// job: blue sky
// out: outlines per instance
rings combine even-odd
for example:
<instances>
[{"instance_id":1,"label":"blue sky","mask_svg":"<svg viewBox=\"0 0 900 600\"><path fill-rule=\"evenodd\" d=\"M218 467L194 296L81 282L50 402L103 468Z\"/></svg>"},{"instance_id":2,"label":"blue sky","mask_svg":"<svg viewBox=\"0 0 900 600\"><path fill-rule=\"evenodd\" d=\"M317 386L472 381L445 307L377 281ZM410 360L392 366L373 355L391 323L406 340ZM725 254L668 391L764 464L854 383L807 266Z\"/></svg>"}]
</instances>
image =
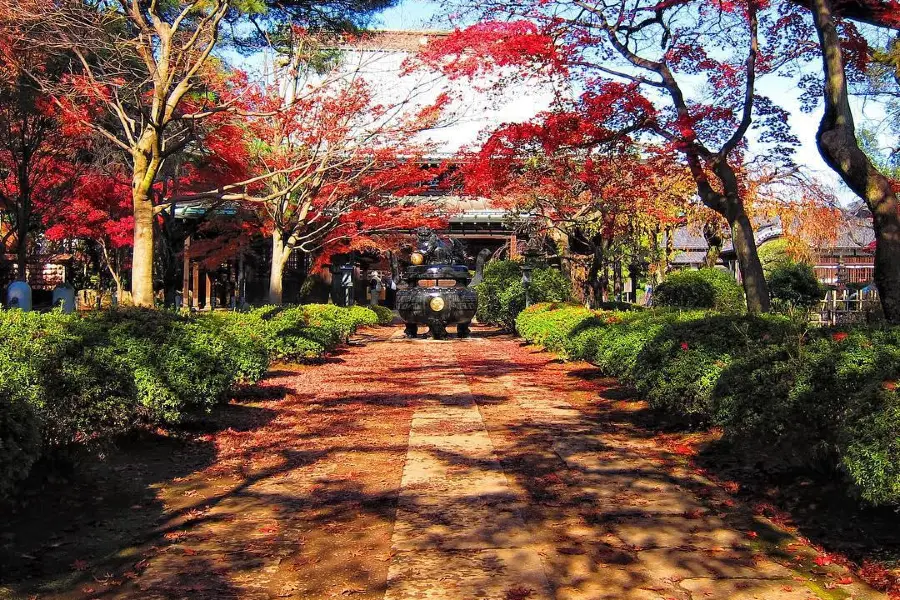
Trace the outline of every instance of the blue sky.
<instances>
[{"instance_id":1,"label":"blue sky","mask_svg":"<svg viewBox=\"0 0 900 600\"><path fill-rule=\"evenodd\" d=\"M395 30L422 29L432 29L430 22L436 13L439 3L428 0L421 0L417 1L403 0L397 6L382 13L379 19L383 28Z\"/></svg>"},{"instance_id":2,"label":"blue sky","mask_svg":"<svg viewBox=\"0 0 900 600\"><path fill-rule=\"evenodd\" d=\"M799 100L800 92L794 81L770 77L760 82L760 91L773 99L790 112L790 125L801 142L801 146L796 150L795 161L834 188L842 202L846 203L855 200L855 196L824 163L815 145L815 135L821 115L821 108L810 114L801 112ZM398 30L443 29L441 22L435 19L440 2L433 0L402 0L397 6L384 12L379 18L380 28ZM857 103L855 110L858 123L864 123L868 119L879 120L883 114L880 106L876 105L863 106Z\"/></svg>"}]
</instances>

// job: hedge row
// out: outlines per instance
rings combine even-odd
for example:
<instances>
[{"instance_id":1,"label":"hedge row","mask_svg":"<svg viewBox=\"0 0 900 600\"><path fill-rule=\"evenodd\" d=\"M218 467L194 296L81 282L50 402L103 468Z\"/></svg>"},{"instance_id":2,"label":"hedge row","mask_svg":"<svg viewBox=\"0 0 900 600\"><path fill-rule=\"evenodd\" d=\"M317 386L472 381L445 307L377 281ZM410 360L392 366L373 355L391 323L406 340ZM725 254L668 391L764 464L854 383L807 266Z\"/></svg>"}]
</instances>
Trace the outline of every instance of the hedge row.
<instances>
[{"instance_id":1,"label":"hedge row","mask_svg":"<svg viewBox=\"0 0 900 600\"><path fill-rule=\"evenodd\" d=\"M272 360L295 360L319 357L349 337L360 326L378 324L378 314L363 306L346 309L333 306L312 305L296 307L265 307L244 313L217 313L194 315L132 309L91 313L86 316L0 310L0 497L8 494L17 480L23 479L39 456L59 451L72 445L123 433L142 423L175 424L192 412L206 411L224 399L236 384L256 382L264 376Z\"/></svg>"},{"instance_id":2,"label":"hedge row","mask_svg":"<svg viewBox=\"0 0 900 600\"><path fill-rule=\"evenodd\" d=\"M633 386L653 409L663 412L669 420L688 426L718 425L738 447L762 449L775 460L817 467L839 468L853 492L871 504L900 506L900 328L807 329L805 325L781 316L736 316L694 311L682 312L662 309L629 312L591 311L575 305L543 304L522 312L517 321L518 330L525 339L569 358L591 361L604 373Z\"/></svg>"}]
</instances>

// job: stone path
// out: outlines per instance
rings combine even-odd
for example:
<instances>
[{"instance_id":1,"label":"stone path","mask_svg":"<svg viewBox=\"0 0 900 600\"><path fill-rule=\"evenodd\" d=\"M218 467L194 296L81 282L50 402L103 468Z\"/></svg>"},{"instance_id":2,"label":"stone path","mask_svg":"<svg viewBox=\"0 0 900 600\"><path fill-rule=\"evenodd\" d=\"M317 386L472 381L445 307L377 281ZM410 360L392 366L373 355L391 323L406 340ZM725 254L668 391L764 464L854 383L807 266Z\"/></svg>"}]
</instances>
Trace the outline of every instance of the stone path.
<instances>
[{"instance_id":1,"label":"stone path","mask_svg":"<svg viewBox=\"0 0 900 600\"><path fill-rule=\"evenodd\" d=\"M425 363L421 379L422 387L439 398L414 412L411 424L408 452L404 469L392 542L393 559L389 573L386 600L404 600L414 598L460 598L505 597L516 588L531 590L530 598L552 598L539 556L520 514L521 500L509 485L462 370L444 362L450 349L445 345L425 343L422 347Z\"/></svg>"},{"instance_id":2,"label":"stone path","mask_svg":"<svg viewBox=\"0 0 900 600\"><path fill-rule=\"evenodd\" d=\"M590 417L567 401L567 395L592 390L590 385L567 378L567 368L546 372L546 357L522 365L522 350L511 340L479 338L453 342L393 341L418 345L424 359L419 383L431 399L413 414L393 536L386 600L490 598L499 600L544 599L698 600L707 598L801 600L816 598L879 598L883 596L858 583L850 583L841 567L812 574L793 569L790 556L770 557L756 530L784 545L786 534L733 508L733 502L711 482L670 460L655 444L612 414Z\"/></svg>"}]
</instances>

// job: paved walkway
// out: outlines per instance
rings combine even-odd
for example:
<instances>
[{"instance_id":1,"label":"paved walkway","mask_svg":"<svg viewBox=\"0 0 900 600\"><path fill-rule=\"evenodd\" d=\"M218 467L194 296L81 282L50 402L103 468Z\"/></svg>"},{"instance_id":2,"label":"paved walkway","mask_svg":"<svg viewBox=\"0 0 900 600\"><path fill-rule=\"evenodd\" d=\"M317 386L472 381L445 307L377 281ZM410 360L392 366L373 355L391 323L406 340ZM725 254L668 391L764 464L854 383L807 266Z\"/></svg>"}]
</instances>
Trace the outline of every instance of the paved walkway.
<instances>
[{"instance_id":1,"label":"paved walkway","mask_svg":"<svg viewBox=\"0 0 900 600\"><path fill-rule=\"evenodd\" d=\"M670 456L631 424L627 412L618 415L610 402L589 400L577 409L567 400L596 394L596 386L574 374L572 366L547 364L546 356L534 356L510 339L477 337L473 340L437 343L394 339L393 344L415 345L422 357L418 383L430 398L413 414L394 530L386 600L488 598L501 600L522 599L739 599L880 598L867 587L849 582L840 567L813 574L791 567L799 558L777 550L786 546L799 555L812 552L769 523L756 520L734 504L723 491Z\"/></svg>"}]
</instances>

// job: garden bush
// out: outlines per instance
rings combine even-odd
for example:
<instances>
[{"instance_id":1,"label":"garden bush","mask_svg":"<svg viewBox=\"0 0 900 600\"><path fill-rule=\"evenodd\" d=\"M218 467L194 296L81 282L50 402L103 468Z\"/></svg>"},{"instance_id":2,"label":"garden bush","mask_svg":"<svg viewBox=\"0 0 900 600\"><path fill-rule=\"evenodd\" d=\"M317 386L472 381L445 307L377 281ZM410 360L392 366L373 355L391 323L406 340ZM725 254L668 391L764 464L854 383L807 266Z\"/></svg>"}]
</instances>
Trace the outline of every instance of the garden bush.
<instances>
[{"instance_id":1,"label":"garden bush","mask_svg":"<svg viewBox=\"0 0 900 600\"><path fill-rule=\"evenodd\" d=\"M271 354L267 343L268 339L262 319L256 314L249 312L214 312L201 315L198 319L201 326L226 339L228 346L228 359L233 362L233 367L239 383L252 383L262 379L269 367Z\"/></svg>"},{"instance_id":2,"label":"garden bush","mask_svg":"<svg viewBox=\"0 0 900 600\"><path fill-rule=\"evenodd\" d=\"M813 267L807 263L789 262L780 264L773 268L767 277L770 295L777 305L791 311L795 309L808 310L813 308L819 304L825 296L826 290L817 278Z\"/></svg>"},{"instance_id":3,"label":"garden bush","mask_svg":"<svg viewBox=\"0 0 900 600\"><path fill-rule=\"evenodd\" d=\"M845 473L859 495L870 503L900 505L900 396L897 389L900 376L900 328L875 329L868 327L857 327L846 331L823 329L789 341L764 347L736 362L721 377L714 393L718 419L730 439L740 445L762 448L791 462L820 467L836 465Z\"/></svg>"},{"instance_id":4,"label":"garden bush","mask_svg":"<svg viewBox=\"0 0 900 600\"><path fill-rule=\"evenodd\" d=\"M377 305L369 308L374 311L376 315L378 325L389 325L393 323L394 319L394 312L390 308L383 306Z\"/></svg>"},{"instance_id":5,"label":"garden bush","mask_svg":"<svg viewBox=\"0 0 900 600\"><path fill-rule=\"evenodd\" d=\"M8 494L15 482L26 476L33 462L39 457L64 452L70 445L105 439L130 430L140 423L176 424L192 413L208 411L238 384L255 382L263 377L272 359L316 358L331 350L360 326L378 323L378 314L366 307L351 309L316 305L297 307L266 307L245 313L216 312L199 315L136 309L123 309L78 315L0 310L0 496Z\"/></svg>"},{"instance_id":6,"label":"garden bush","mask_svg":"<svg viewBox=\"0 0 900 600\"><path fill-rule=\"evenodd\" d=\"M0 312L0 387L15 405L28 407L38 421L43 445L49 448L64 446L75 441L84 441L100 435L111 435L128 429L133 421L136 389L121 356L106 345L102 328L92 321L83 321L76 316L53 312L44 314L15 311Z\"/></svg>"},{"instance_id":7,"label":"garden bush","mask_svg":"<svg viewBox=\"0 0 900 600\"><path fill-rule=\"evenodd\" d=\"M655 306L706 309L712 309L723 312L743 312L746 307L742 288L731 274L719 269L705 268L697 270L682 270L668 275L665 281L658 285L653 294L652 301Z\"/></svg>"},{"instance_id":8,"label":"garden bush","mask_svg":"<svg viewBox=\"0 0 900 600\"><path fill-rule=\"evenodd\" d=\"M603 318L604 326L583 331L572 341L578 349L573 356L592 362L598 366L603 374L620 378L624 383L635 385L635 368L638 357L644 349L661 331L672 323L697 317L700 313L659 310L657 311L608 313Z\"/></svg>"},{"instance_id":9,"label":"garden bush","mask_svg":"<svg viewBox=\"0 0 900 600\"><path fill-rule=\"evenodd\" d=\"M0 387L0 501L11 493L16 483L27 476L34 462L40 457L42 448L39 421L32 407L9 390Z\"/></svg>"},{"instance_id":10,"label":"garden bush","mask_svg":"<svg viewBox=\"0 0 900 600\"><path fill-rule=\"evenodd\" d=\"M633 382L632 373L638 354L664 327L676 321L702 317L702 312L682 312L670 310L638 311L594 311L575 305L541 304L532 307L521 313L517 322L518 331L526 340L540 345L569 359L591 361L606 375L620 377L626 382Z\"/></svg>"},{"instance_id":11,"label":"garden bush","mask_svg":"<svg viewBox=\"0 0 900 600\"><path fill-rule=\"evenodd\" d=\"M558 303L539 303L524 310L518 315L515 326L520 335L530 342L568 358L577 358L572 356L570 342L576 329L580 330L590 327L597 318L594 312L579 305Z\"/></svg>"},{"instance_id":12,"label":"garden bush","mask_svg":"<svg viewBox=\"0 0 900 600\"><path fill-rule=\"evenodd\" d=\"M670 421L692 426L718 424L737 447L756 447L775 467L778 462L840 469L851 490L871 505L900 505L900 328L853 327L845 330L809 329L806 322L776 315L744 316L665 309L630 312L591 311L575 305L540 304L521 312L516 324L523 337L567 358L591 360L604 373L633 384L643 397Z\"/></svg>"},{"instance_id":13,"label":"garden bush","mask_svg":"<svg viewBox=\"0 0 900 600\"><path fill-rule=\"evenodd\" d=\"M663 323L652 337L646 339L634 362L629 378L641 396L646 399L651 407L664 413L670 419L693 425L708 425L714 420L712 393L722 373L735 358L752 352L761 345L766 345L783 341L791 335L790 321L784 317L770 316L748 316L706 315L702 313L689 313Z\"/></svg>"},{"instance_id":14,"label":"garden bush","mask_svg":"<svg viewBox=\"0 0 900 600\"><path fill-rule=\"evenodd\" d=\"M341 343L345 336L345 327L329 317L330 313L323 312L313 317L307 307L297 306L265 306L253 312L261 318L260 326L265 338L265 342L271 357L276 360L300 360L318 358Z\"/></svg>"},{"instance_id":15,"label":"garden bush","mask_svg":"<svg viewBox=\"0 0 900 600\"><path fill-rule=\"evenodd\" d=\"M526 292L522 282L521 264L515 261L492 261L486 265L482 282L476 288L478 295L478 307L477 318L479 322L498 326L511 331L515 329L516 318L526 305ZM569 280L558 270L550 268L532 270L529 295L532 303L555 302L567 302L571 297L571 290Z\"/></svg>"},{"instance_id":16,"label":"garden bush","mask_svg":"<svg viewBox=\"0 0 900 600\"><path fill-rule=\"evenodd\" d=\"M240 377L238 364L230 355L229 341L195 317L168 312L132 309L92 313L81 319L77 326L89 325L100 328L102 343L115 354L133 376L139 403L149 414L150 420L168 423L178 423L187 412L209 410L222 399Z\"/></svg>"}]
</instances>

